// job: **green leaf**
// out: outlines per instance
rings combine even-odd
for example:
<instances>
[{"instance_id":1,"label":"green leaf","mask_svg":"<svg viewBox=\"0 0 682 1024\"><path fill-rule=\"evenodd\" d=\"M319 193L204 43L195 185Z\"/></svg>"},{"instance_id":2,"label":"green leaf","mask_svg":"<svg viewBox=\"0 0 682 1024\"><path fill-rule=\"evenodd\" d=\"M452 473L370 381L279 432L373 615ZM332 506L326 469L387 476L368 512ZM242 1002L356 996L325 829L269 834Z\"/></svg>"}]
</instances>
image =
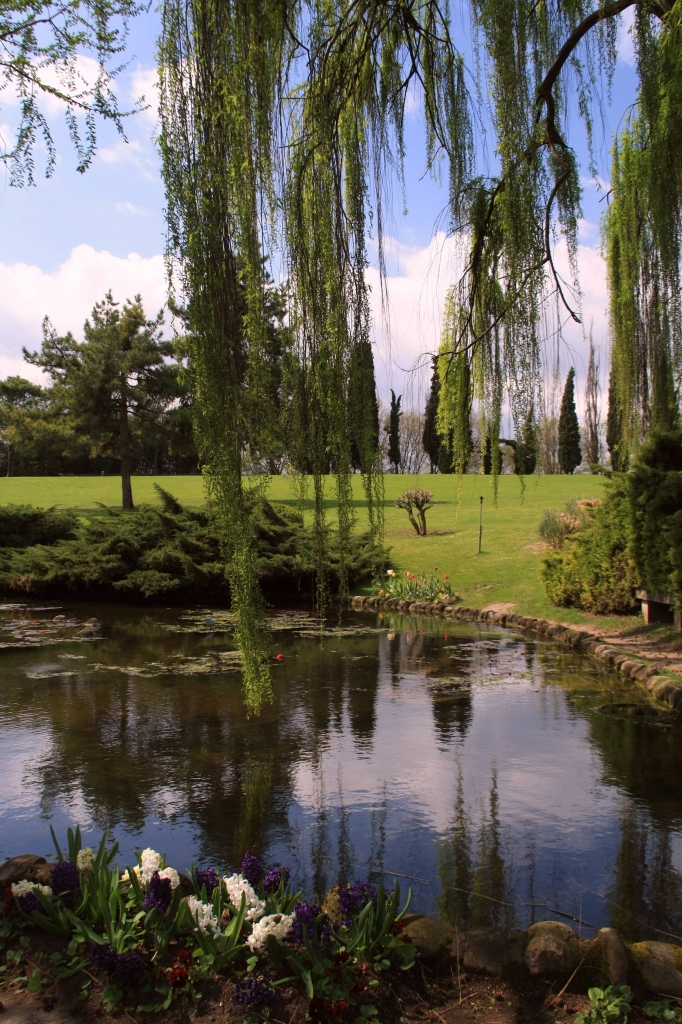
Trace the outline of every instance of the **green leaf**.
<instances>
[{"instance_id":1,"label":"green leaf","mask_svg":"<svg viewBox=\"0 0 682 1024\"><path fill-rule=\"evenodd\" d=\"M121 986L114 982L110 982L103 990L101 998L102 1003L110 1010L121 1000L123 993Z\"/></svg>"},{"instance_id":2,"label":"green leaf","mask_svg":"<svg viewBox=\"0 0 682 1024\"><path fill-rule=\"evenodd\" d=\"M42 982L42 976L40 971L35 969L27 985L27 991L33 994L37 993L40 990Z\"/></svg>"}]
</instances>

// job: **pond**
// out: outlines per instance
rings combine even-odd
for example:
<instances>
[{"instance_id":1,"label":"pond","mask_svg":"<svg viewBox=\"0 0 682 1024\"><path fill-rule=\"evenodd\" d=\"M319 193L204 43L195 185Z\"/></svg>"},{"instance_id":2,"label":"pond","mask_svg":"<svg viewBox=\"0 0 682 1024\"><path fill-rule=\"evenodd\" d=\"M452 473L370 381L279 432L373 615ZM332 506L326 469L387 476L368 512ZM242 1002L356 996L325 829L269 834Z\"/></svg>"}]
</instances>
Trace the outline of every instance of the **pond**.
<instances>
[{"instance_id":1,"label":"pond","mask_svg":"<svg viewBox=\"0 0 682 1024\"><path fill-rule=\"evenodd\" d=\"M555 917L582 928L614 924L630 938L682 933L682 732L664 711L650 713L638 688L574 653L511 629L396 615L346 613L321 627L304 612L272 613L274 700L257 719L247 719L241 700L239 665L232 647L230 613L204 609L152 609L71 604L46 608L0 607L0 857L26 852L50 854L49 824L61 835L77 822L92 843L105 828L121 845L121 860L131 863L136 848L152 846L179 870L194 864L237 868L247 848L290 867L295 886L318 898L340 879L368 878L413 888L413 908L469 925L527 926L530 921ZM101 626L82 627L95 614Z\"/></svg>"}]
</instances>

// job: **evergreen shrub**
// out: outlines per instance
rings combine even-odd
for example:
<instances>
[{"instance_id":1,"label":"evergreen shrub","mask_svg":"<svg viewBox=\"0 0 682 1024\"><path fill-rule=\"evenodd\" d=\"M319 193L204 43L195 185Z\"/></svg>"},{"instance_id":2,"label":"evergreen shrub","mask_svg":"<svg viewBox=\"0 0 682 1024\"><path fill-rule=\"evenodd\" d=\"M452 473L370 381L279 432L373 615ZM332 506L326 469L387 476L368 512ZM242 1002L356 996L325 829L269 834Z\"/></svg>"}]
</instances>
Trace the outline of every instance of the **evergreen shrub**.
<instances>
[{"instance_id":1,"label":"evergreen shrub","mask_svg":"<svg viewBox=\"0 0 682 1024\"><path fill-rule=\"evenodd\" d=\"M61 510L51 507L46 509L25 505L9 505L0 506L0 546L7 548L24 548L39 544L53 544L57 541L75 536L78 519L77 514L71 510Z\"/></svg>"},{"instance_id":2,"label":"evergreen shrub","mask_svg":"<svg viewBox=\"0 0 682 1024\"><path fill-rule=\"evenodd\" d=\"M76 594L80 596L129 597L134 599L230 597L215 512L210 505L200 509L185 509L172 495L157 486L163 506L142 505L126 513L107 510L107 514L79 520L74 512L60 513L71 528L50 536L44 529L39 541L0 547L0 589L6 592L34 595ZM311 589L314 570L313 538L300 513L285 504L270 502L262 496L253 498L254 511L253 524L259 576L266 592ZM351 586L372 577L377 561L383 566L384 552L376 553L368 536L353 537L346 561ZM328 554L332 576L341 559L336 534L329 534Z\"/></svg>"},{"instance_id":3,"label":"evergreen shrub","mask_svg":"<svg viewBox=\"0 0 682 1024\"><path fill-rule=\"evenodd\" d=\"M550 553L543 562L540 571L548 598L555 605L577 607L589 612L601 614L626 614L637 610L634 592L640 581L633 555L633 543L630 488L628 478L617 476L608 481L606 497L599 505L587 510L585 526L566 539L562 548Z\"/></svg>"},{"instance_id":4,"label":"evergreen shrub","mask_svg":"<svg viewBox=\"0 0 682 1024\"><path fill-rule=\"evenodd\" d=\"M671 593L682 599L682 431L678 429L666 432L652 431L649 438L639 451L632 471L628 476L631 498L633 525L633 554L644 588L655 593Z\"/></svg>"}]
</instances>

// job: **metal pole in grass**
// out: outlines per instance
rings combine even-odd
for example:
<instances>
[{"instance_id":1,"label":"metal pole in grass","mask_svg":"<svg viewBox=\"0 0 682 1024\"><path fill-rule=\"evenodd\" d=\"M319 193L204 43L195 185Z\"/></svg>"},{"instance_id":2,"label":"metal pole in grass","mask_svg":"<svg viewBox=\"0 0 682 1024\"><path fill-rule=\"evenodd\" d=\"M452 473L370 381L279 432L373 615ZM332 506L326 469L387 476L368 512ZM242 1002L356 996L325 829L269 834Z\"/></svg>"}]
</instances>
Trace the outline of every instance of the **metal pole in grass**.
<instances>
[{"instance_id":1,"label":"metal pole in grass","mask_svg":"<svg viewBox=\"0 0 682 1024\"><path fill-rule=\"evenodd\" d=\"M478 553L481 554L482 536L482 520L483 500L484 500L483 496L480 496L480 502L479 525Z\"/></svg>"}]
</instances>

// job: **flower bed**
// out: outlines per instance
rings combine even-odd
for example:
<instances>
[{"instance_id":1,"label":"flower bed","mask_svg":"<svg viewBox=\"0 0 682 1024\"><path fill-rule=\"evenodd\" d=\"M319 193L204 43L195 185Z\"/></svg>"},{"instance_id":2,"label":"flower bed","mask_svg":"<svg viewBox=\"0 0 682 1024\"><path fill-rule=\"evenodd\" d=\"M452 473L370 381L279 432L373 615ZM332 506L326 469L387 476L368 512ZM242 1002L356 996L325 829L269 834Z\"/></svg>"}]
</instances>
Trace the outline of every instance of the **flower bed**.
<instances>
[{"instance_id":1,"label":"flower bed","mask_svg":"<svg viewBox=\"0 0 682 1024\"><path fill-rule=\"evenodd\" d=\"M23 977L30 992L40 992L42 986L81 978L77 999L88 1000L93 981L101 988L99 1002L110 1011L157 1012L167 1010L177 1001L192 1003L200 1000L202 983L229 977L232 1003L264 1015L281 985L298 986L312 1020L355 1019L365 1024L378 1014L369 997L383 970L412 967L417 951L404 933L403 920L410 898L401 910L399 887L391 893L363 881L339 886L329 894L326 911L291 891L289 870L277 863L268 870L254 854L246 852L240 871L222 875L214 868L193 869L186 876L165 863L164 856L148 848L138 855L138 864L121 872L115 860L119 844L108 845L106 832L97 850L82 847L80 829L68 831L68 851L63 853L53 834L59 860L8 886L0 923L0 945L27 944L29 931L41 930L56 941L46 964Z\"/></svg>"},{"instance_id":2,"label":"flower bed","mask_svg":"<svg viewBox=\"0 0 682 1024\"><path fill-rule=\"evenodd\" d=\"M390 568L387 572L387 579L382 585L375 588L378 597L385 598L395 598L403 600L441 602L451 604L459 600L460 595L452 589L449 579L449 575L445 573L442 579L432 574L428 576L419 576L409 571L405 571L403 577Z\"/></svg>"}]
</instances>

